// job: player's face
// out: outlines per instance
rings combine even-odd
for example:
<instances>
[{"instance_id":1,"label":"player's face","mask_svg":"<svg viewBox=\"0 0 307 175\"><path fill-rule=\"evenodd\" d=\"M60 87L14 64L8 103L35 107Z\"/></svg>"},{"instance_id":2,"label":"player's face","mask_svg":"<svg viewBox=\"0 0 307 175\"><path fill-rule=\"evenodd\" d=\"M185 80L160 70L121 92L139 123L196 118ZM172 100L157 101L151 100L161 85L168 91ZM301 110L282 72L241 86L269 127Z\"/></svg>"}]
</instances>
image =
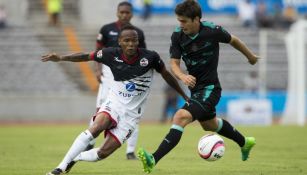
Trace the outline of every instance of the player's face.
<instances>
[{"instance_id":1,"label":"player's face","mask_svg":"<svg viewBox=\"0 0 307 175\"><path fill-rule=\"evenodd\" d=\"M122 31L120 36L119 39L119 44L121 47L125 56L135 56L137 53L137 48L139 43L138 40L138 36L136 31L134 30L125 30L123 31Z\"/></svg>"},{"instance_id":2,"label":"player's face","mask_svg":"<svg viewBox=\"0 0 307 175\"><path fill-rule=\"evenodd\" d=\"M117 12L117 16L119 21L124 24L129 23L133 15L132 16L132 11L131 7L126 5L121 5L123 6L119 6Z\"/></svg>"},{"instance_id":3,"label":"player's face","mask_svg":"<svg viewBox=\"0 0 307 175\"><path fill-rule=\"evenodd\" d=\"M183 16L177 15L177 20L179 21L180 25L181 28L183 32L187 35L193 35L198 33L199 31L200 22L198 21L200 20L199 17L197 17L193 20L190 18Z\"/></svg>"}]
</instances>

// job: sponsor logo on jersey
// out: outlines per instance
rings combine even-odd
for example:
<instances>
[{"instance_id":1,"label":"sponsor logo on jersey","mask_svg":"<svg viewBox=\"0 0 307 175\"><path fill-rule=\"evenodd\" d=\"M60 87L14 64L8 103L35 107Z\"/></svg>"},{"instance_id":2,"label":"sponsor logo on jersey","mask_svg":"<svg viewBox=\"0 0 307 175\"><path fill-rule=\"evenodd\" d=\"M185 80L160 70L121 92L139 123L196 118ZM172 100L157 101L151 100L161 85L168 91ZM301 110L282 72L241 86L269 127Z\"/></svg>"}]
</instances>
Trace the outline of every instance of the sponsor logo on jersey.
<instances>
[{"instance_id":1,"label":"sponsor logo on jersey","mask_svg":"<svg viewBox=\"0 0 307 175\"><path fill-rule=\"evenodd\" d=\"M144 58L143 57L140 61L140 66L144 67L148 65L148 59Z\"/></svg>"},{"instance_id":2,"label":"sponsor logo on jersey","mask_svg":"<svg viewBox=\"0 0 307 175\"><path fill-rule=\"evenodd\" d=\"M118 35L118 32L111 31L110 30L109 35L116 36Z\"/></svg>"},{"instance_id":3,"label":"sponsor logo on jersey","mask_svg":"<svg viewBox=\"0 0 307 175\"><path fill-rule=\"evenodd\" d=\"M125 85L126 90L129 92L133 92L134 93L130 93L119 91L118 90L118 95L124 97L128 98L136 96L142 95L143 92L139 92L135 93L134 91L136 90L136 84L132 82L129 82L129 83Z\"/></svg>"},{"instance_id":4,"label":"sponsor logo on jersey","mask_svg":"<svg viewBox=\"0 0 307 175\"><path fill-rule=\"evenodd\" d=\"M103 57L103 53L102 50L99 50L96 55L97 55L97 58L102 58Z\"/></svg>"},{"instance_id":5,"label":"sponsor logo on jersey","mask_svg":"<svg viewBox=\"0 0 307 175\"><path fill-rule=\"evenodd\" d=\"M122 62L124 61L118 58L119 57L114 57L114 60L118 62Z\"/></svg>"},{"instance_id":6,"label":"sponsor logo on jersey","mask_svg":"<svg viewBox=\"0 0 307 175\"><path fill-rule=\"evenodd\" d=\"M124 93L126 92L119 91L118 94L119 96L128 98L137 96L142 95L142 92L136 93L137 94Z\"/></svg>"},{"instance_id":7,"label":"sponsor logo on jersey","mask_svg":"<svg viewBox=\"0 0 307 175\"><path fill-rule=\"evenodd\" d=\"M128 82L130 83L126 84L126 89L128 92L132 92L136 89L136 85L132 82Z\"/></svg>"}]
</instances>

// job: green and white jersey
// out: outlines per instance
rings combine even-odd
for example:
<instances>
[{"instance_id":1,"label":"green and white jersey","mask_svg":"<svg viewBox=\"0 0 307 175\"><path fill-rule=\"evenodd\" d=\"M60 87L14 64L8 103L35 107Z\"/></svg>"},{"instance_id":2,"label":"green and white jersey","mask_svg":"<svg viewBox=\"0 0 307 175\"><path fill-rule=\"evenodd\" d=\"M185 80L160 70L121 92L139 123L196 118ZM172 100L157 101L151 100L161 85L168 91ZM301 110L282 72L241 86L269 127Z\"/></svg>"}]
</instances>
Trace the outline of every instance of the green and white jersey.
<instances>
[{"instance_id":1,"label":"green and white jersey","mask_svg":"<svg viewBox=\"0 0 307 175\"><path fill-rule=\"evenodd\" d=\"M217 70L219 57L219 43L229 43L231 39L231 35L224 29L222 27L211 22L203 21L205 22L201 22L199 33L194 36L191 36L184 34L180 27L176 28L171 37L170 58L181 59L185 62L189 74L194 76L197 80L196 85L191 91L195 91L201 89L205 86L214 84L220 86L218 76Z\"/></svg>"}]
</instances>

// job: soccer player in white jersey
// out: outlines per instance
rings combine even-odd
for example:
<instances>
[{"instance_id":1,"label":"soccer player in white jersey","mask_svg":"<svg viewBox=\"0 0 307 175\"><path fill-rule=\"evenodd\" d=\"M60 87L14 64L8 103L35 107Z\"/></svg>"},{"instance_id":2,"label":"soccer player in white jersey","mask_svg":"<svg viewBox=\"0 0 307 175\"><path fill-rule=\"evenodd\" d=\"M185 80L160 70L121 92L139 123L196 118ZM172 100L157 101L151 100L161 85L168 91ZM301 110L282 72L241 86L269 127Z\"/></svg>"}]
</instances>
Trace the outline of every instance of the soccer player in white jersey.
<instances>
[{"instance_id":1,"label":"soccer player in white jersey","mask_svg":"<svg viewBox=\"0 0 307 175\"><path fill-rule=\"evenodd\" d=\"M95 162L103 159L109 156L116 150L128 139L138 123L144 110L145 103L149 93L153 77L154 70L161 74L164 80L180 94L186 101L190 100L180 87L177 81L166 68L159 55L154 51L150 51L146 49L138 48L138 34L133 26L127 25L121 29L119 40L120 48L107 48L91 53L78 53L62 56L55 54L49 54L41 57L43 62L50 61L58 62L59 61L68 61L77 62L94 60L109 66L115 79L110 82L112 87L109 93L107 100L103 103L96 116L93 124L86 130L81 133L76 139L60 164L52 171L46 175L58 175L66 173L70 171L71 165L78 161L84 161ZM92 149L88 151L83 151L93 139L97 138L102 131L105 131L105 141L101 147Z\"/></svg>"},{"instance_id":2,"label":"soccer player in white jersey","mask_svg":"<svg viewBox=\"0 0 307 175\"><path fill-rule=\"evenodd\" d=\"M112 47L119 47L118 41L118 37L120 32L121 27L127 24L129 24L133 16L132 8L133 9L131 2L125 1L121 1L117 6L117 16L118 20L116 21L102 26L97 37L96 44L96 50L99 50L103 48ZM100 107L106 99L110 86L108 81L113 79L112 73L109 67L100 63L95 62L96 68L96 76L99 83L99 88L96 103L97 112ZM127 141L126 156L128 160L133 160L137 159L134 152L137 144L139 130L137 125L130 138ZM144 32L140 29L136 27L135 28L138 34L139 43L138 47L142 48L146 48ZM95 140L88 146L87 150L92 148L95 144Z\"/></svg>"}]
</instances>

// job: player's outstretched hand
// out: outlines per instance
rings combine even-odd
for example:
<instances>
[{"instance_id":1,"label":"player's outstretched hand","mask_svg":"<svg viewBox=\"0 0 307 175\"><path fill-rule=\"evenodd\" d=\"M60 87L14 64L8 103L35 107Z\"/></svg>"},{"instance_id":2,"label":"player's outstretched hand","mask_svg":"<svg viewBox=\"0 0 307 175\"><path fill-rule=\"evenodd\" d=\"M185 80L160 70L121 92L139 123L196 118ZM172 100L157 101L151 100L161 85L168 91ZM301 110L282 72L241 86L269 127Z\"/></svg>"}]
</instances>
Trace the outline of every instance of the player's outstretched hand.
<instances>
[{"instance_id":1,"label":"player's outstretched hand","mask_svg":"<svg viewBox=\"0 0 307 175\"><path fill-rule=\"evenodd\" d=\"M260 58L258 55L254 55L248 59L250 64L253 65L257 63Z\"/></svg>"},{"instance_id":2,"label":"player's outstretched hand","mask_svg":"<svg viewBox=\"0 0 307 175\"><path fill-rule=\"evenodd\" d=\"M50 53L52 54L43 55L41 59L41 61L45 62L50 61L56 62L60 61L60 56L59 56L55 53Z\"/></svg>"}]
</instances>

